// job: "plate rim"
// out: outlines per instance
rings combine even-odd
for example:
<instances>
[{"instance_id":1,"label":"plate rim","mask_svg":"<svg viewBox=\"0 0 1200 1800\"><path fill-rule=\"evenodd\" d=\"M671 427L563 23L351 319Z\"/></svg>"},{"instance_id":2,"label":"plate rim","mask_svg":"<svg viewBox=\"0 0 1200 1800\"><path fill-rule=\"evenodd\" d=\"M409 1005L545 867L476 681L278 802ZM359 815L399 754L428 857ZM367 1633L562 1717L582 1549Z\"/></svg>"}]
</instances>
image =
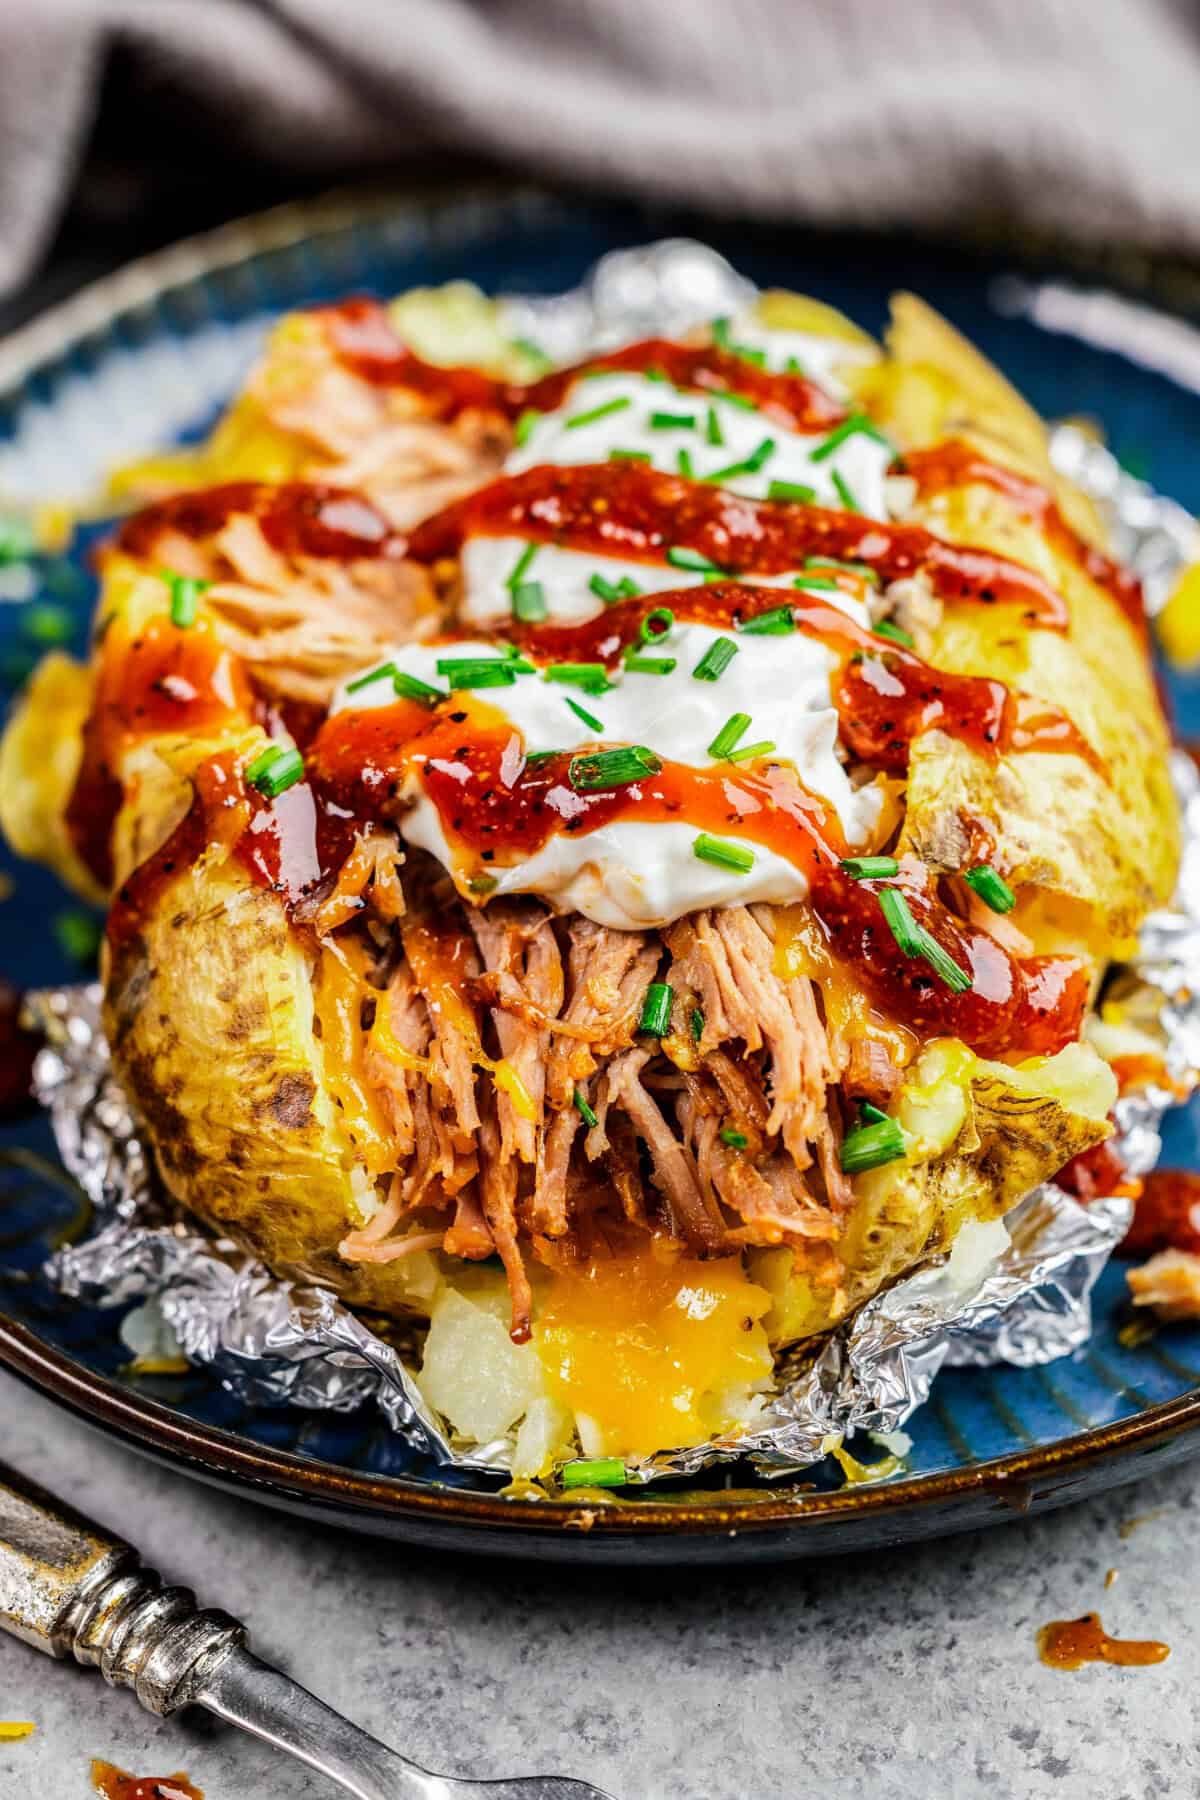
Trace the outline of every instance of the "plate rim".
<instances>
[{"instance_id":1,"label":"plate rim","mask_svg":"<svg viewBox=\"0 0 1200 1800\"><path fill-rule=\"evenodd\" d=\"M1200 1429L1200 1385L1124 1418L958 1468L885 1481L798 1493L792 1488L749 1500L691 1502L622 1500L619 1504L523 1500L387 1475L369 1475L326 1460L263 1446L239 1433L207 1425L97 1373L18 1321L0 1312L0 1365L79 1416L138 1448L164 1455L172 1466L296 1502L325 1500L351 1513L373 1513L401 1521L435 1520L463 1529L483 1525L549 1539L566 1531L597 1540L699 1538L747 1531L811 1531L840 1519L895 1515L990 1493L1016 1516L1031 1506L1031 1484L1040 1477L1064 1477L1138 1448L1149 1450ZM528 181L478 174L425 183L343 186L249 214L152 251L88 283L0 339L0 400L93 333L181 286L256 256L386 217L404 225L445 225L448 210L492 204L555 215L569 210L569 194ZM968 247L1022 256L1021 246L1006 235L1003 246L977 241ZM1103 280L1103 254L1098 251L1090 275ZM1143 285L1161 307L1149 272ZM1045 247L1033 234L1024 250Z\"/></svg>"}]
</instances>

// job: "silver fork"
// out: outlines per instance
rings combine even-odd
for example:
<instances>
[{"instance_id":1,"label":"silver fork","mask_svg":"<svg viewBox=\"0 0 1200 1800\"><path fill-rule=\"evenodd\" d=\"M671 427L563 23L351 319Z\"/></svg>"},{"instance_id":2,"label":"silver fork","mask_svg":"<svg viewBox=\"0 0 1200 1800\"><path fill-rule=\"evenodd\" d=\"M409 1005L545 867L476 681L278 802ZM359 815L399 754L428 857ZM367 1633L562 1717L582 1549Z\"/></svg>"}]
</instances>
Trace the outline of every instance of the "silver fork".
<instances>
[{"instance_id":1,"label":"silver fork","mask_svg":"<svg viewBox=\"0 0 1200 1800\"><path fill-rule=\"evenodd\" d=\"M189 1590L165 1586L128 1543L100 1528L0 1462L0 1626L44 1654L98 1667L109 1685L129 1687L147 1710L164 1717L186 1706L199 1706L273 1745L326 1776L358 1800L612 1800L593 1784L556 1775L492 1780L462 1779L434 1774L386 1747L245 1647L246 1629L226 1613L198 1609Z\"/></svg>"}]
</instances>

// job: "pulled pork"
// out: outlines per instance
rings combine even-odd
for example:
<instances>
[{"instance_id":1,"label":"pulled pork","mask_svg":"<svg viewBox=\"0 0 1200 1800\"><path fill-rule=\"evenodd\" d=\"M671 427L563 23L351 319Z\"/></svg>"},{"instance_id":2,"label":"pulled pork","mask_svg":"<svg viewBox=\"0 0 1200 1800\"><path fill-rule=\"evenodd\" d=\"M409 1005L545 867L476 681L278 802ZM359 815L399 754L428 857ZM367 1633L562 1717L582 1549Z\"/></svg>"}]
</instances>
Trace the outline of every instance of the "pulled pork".
<instances>
[{"instance_id":1,"label":"pulled pork","mask_svg":"<svg viewBox=\"0 0 1200 1800\"><path fill-rule=\"evenodd\" d=\"M408 863L405 912L394 922L392 947L379 963L372 1015L382 1009L386 1030L371 1029L363 1068L387 1109L398 1165L382 1210L340 1246L348 1260L383 1261L434 1244L461 1258L501 1257L512 1294L514 1338L528 1337L532 1305L525 1259L586 1250L606 1229L663 1231L694 1254L727 1254L749 1245L786 1245L817 1280L836 1280L835 1241L852 1193L840 1165L842 1066L823 1025L818 991L806 977L783 978L774 969L775 913L769 905L698 912L660 932L614 932L577 915L557 917L535 899L503 899L482 909L463 906L419 855ZM656 978L670 982L674 997L670 1031L661 1041L638 1031L646 988Z\"/></svg>"}]
</instances>

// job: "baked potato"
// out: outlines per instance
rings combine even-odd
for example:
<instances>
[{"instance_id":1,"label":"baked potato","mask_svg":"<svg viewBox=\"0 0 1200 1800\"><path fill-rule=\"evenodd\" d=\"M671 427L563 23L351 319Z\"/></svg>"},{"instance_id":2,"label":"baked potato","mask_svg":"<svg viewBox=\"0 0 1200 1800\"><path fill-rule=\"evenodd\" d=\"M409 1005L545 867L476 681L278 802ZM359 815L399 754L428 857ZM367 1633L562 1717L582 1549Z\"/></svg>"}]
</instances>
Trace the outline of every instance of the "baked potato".
<instances>
[{"instance_id":1,"label":"baked potato","mask_svg":"<svg viewBox=\"0 0 1200 1800\"><path fill-rule=\"evenodd\" d=\"M1109 558L1093 508L1050 470L1042 423L999 375L925 305L900 295L884 346L814 299L772 292L743 318L545 372L506 340L500 310L461 286L379 307L361 301L288 319L208 445L125 472L122 491L147 501L109 545L90 668L52 657L34 677L0 744L0 821L13 846L112 902L103 965L106 1033L171 1195L279 1271L317 1280L373 1313L429 1321L419 1379L460 1442L507 1440L515 1473L542 1476L573 1455L635 1458L745 1431L763 1405L778 1351L819 1335L1107 1136L1117 1081L1084 1030L1105 968L1173 889L1180 845L1137 586Z\"/></svg>"}]
</instances>

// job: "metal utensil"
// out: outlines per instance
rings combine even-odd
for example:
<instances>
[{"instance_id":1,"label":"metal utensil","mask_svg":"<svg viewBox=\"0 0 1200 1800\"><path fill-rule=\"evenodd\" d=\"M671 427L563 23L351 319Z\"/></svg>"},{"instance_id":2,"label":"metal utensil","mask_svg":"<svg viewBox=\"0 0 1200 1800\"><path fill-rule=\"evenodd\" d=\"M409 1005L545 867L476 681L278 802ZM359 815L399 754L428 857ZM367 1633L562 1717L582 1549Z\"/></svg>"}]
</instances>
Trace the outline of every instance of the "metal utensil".
<instances>
[{"instance_id":1,"label":"metal utensil","mask_svg":"<svg viewBox=\"0 0 1200 1800\"><path fill-rule=\"evenodd\" d=\"M246 1649L246 1628L224 1612L199 1609L188 1589L165 1586L128 1543L100 1528L0 1462L0 1627L47 1655L99 1667L108 1684L131 1688L143 1706L161 1717L195 1704L280 1748L362 1800L611 1800L591 1783L557 1776L533 1776L502 1780L467 1780L433 1774L388 1748Z\"/></svg>"}]
</instances>

